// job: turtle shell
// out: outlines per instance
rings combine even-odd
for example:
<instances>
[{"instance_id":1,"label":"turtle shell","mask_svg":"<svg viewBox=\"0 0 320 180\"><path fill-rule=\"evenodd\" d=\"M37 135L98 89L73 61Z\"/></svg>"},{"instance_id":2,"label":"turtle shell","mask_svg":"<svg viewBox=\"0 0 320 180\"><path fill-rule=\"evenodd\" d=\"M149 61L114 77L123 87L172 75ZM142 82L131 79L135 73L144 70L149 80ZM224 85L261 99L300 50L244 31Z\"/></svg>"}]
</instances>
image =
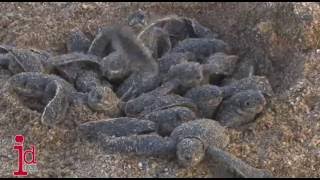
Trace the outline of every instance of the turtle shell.
<instances>
[{"instance_id":1,"label":"turtle shell","mask_svg":"<svg viewBox=\"0 0 320 180\"><path fill-rule=\"evenodd\" d=\"M202 141L205 149L206 149L210 146L214 146L220 148L225 148L229 141L229 139L225 132L225 128L218 123L218 122L211 119L196 119L198 120L191 121L183 124L174 129L170 136L176 143L178 143L184 139L187 138L194 138L198 139Z\"/></svg>"},{"instance_id":2,"label":"turtle shell","mask_svg":"<svg viewBox=\"0 0 320 180\"><path fill-rule=\"evenodd\" d=\"M21 98L28 98L35 99L40 104L44 104L44 108L41 113L42 113L41 120L45 125L53 126L62 121L69 106L71 99L76 91L73 86L58 76L45 74L34 72L24 72L15 75L11 77L7 83L7 87L9 88L9 91L17 93Z\"/></svg>"},{"instance_id":3,"label":"turtle shell","mask_svg":"<svg viewBox=\"0 0 320 180\"><path fill-rule=\"evenodd\" d=\"M223 94L224 98L230 97L231 96L239 92L246 90L256 90L260 91L265 95L269 96L270 98L274 93L272 87L268 79L264 76L253 76L249 77L234 81L220 88L223 90Z\"/></svg>"}]
</instances>

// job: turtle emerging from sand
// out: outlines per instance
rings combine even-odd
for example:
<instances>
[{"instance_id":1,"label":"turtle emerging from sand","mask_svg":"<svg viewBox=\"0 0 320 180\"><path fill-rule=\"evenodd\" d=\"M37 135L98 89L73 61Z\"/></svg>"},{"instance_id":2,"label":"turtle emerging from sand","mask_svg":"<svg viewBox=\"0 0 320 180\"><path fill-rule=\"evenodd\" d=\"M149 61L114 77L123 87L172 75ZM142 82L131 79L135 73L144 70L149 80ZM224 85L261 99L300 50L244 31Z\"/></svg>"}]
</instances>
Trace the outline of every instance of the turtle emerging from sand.
<instances>
[{"instance_id":1,"label":"turtle emerging from sand","mask_svg":"<svg viewBox=\"0 0 320 180\"><path fill-rule=\"evenodd\" d=\"M119 153L134 154L142 156L157 156L176 157L180 165L184 167L191 167L197 165L206 157L219 163L220 167L234 177L271 177L271 175L268 171L259 169L252 167L223 150L229 142L229 139L225 132L224 128L216 121L209 119L199 119L181 124L173 130L169 137L163 137L153 133L154 124L147 125L147 122L141 120L141 124L144 124L144 130L140 129L138 131L132 130L129 136L126 130L122 133L117 131L117 132L112 133L114 129L119 130L131 124L137 123L137 121L127 118L125 119L121 118L108 121L101 121L84 123L79 126L78 130L84 138L92 137L92 131L96 137L90 140L100 145L105 150L110 153ZM117 123L116 121L121 121L121 123ZM126 136L119 136L119 134L124 135Z\"/></svg>"},{"instance_id":2,"label":"turtle emerging from sand","mask_svg":"<svg viewBox=\"0 0 320 180\"><path fill-rule=\"evenodd\" d=\"M111 113L117 113L117 107L118 99L110 88L103 91L104 97L95 96L87 93L79 92L68 82L58 76L34 72L25 72L14 75L10 78L5 86L12 93L16 93L21 100L29 107L38 111L42 113L41 122L49 126L54 126L62 121L70 105L75 104L84 104L90 107L104 107L103 109Z\"/></svg>"},{"instance_id":3,"label":"turtle emerging from sand","mask_svg":"<svg viewBox=\"0 0 320 180\"><path fill-rule=\"evenodd\" d=\"M45 72L46 68L46 63L50 55L50 54L44 51L42 51L34 49L20 49L15 47L3 45L1 46L0 47L0 65L2 69L6 69L11 75L16 74L22 72Z\"/></svg>"},{"instance_id":4,"label":"turtle emerging from sand","mask_svg":"<svg viewBox=\"0 0 320 180\"><path fill-rule=\"evenodd\" d=\"M88 105L92 110L100 112L103 111L107 111L109 115L113 116L120 112L118 111L114 111L114 113L109 112L109 103L108 99L112 90L111 84L103 78L99 62L99 58L97 56L89 55L81 53L71 53L63 55L57 56L50 58L50 62L51 72L59 75L74 85L78 92L88 93ZM114 107L113 110L116 110Z\"/></svg>"}]
</instances>

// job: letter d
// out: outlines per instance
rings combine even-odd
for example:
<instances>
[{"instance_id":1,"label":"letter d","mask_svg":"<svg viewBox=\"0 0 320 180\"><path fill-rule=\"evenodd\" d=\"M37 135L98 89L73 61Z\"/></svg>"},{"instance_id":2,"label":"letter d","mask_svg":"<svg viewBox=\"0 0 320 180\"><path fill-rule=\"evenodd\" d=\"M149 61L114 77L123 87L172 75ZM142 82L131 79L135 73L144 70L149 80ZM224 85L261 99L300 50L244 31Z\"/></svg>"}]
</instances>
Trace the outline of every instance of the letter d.
<instances>
[{"instance_id":1,"label":"letter d","mask_svg":"<svg viewBox=\"0 0 320 180\"><path fill-rule=\"evenodd\" d=\"M26 164L36 164L37 163L36 160L35 148L34 145L30 145L33 147L29 150L25 150L24 155L24 160ZM29 163L27 160L27 154L30 153L32 154L32 159Z\"/></svg>"}]
</instances>

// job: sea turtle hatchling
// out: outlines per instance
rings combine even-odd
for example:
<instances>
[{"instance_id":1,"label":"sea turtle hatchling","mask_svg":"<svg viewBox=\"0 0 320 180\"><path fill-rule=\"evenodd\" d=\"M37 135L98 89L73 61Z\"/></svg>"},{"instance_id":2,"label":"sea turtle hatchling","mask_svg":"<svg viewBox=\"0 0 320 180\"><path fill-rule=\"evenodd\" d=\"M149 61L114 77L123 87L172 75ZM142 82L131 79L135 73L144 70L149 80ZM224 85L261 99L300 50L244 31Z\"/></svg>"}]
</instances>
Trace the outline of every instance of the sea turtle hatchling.
<instances>
[{"instance_id":1,"label":"sea turtle hatchling","mask_svg":"<svg viewBox=\"0 0 320 180\"><path fill-rule=\"evenodd\" d=\"M227 84L225 84L220 88L222 89L224 98L227 98L239 92L247 90L256 90L260 91L267 97L272 97L272 96L274 93L271 85L267 77L263 76L259 76L253 75L254 76L249 76L249 77L238 80L233 81Z\"/></svg>"},{"instance_id":2,"label":"sea turtle hatchling","mask_svg":"<svg viewBox=\"0 0 320 180\"><path fill-rule=\"evenodd\" d=\"M205 80L205 83L217 84L218 83L223 79L227 77L231 77L234 71L238 61L238 56L232 55L228 55L222 52L218 52L210 56L206 59L204 59L203 64L206 64L207 68L207 74L209 74L205 77L209 79Z\"/></svg>"},{"instance_id":3,"label":"sea turtle hatchling","mask_svg":"<svg viewBox=\"0 0 320 180\"><path fill-rule=\"evenodd\" d=\"M151 92L149 93L145 93L136 98L132 99L128 101L123 104L122 108L126 115L130 117L141 117L146 115L152 112L170 108L178 106L182 107L186 107L194 111L194 112L198 111L196 105L191 101L193 100L174 94L166 94L162 95L157 93L153 93Z\"/></svg>"},{"instance_id":4,"label":"sea turtle hatchling","mask_svg":"<svg viewBox=\"0 0 320 180\"><path fill-rule=\"evenodd\" d=\"M173 107L159 110L151 112L143 116L142 115L142 119L146 119L155 122L157 126L156 131L159 135L164 136L169 136L174 129L183 123L194 120L197 118L197 114L192 110L186 107L180 106L175 106Z\"/></svg>"},{"instance_id":5,"label":"sea turtle hatchling","mask_svg":"<svg viewBox=\"0 0 320 180\"><path fill-rule=\"evenodd\" d=\"M188 90L192 88L200 85L203 79L203 66L200 64L196 62L184 62L186 63L181 63L173 66L169 69L168 73L164 76L163 81L163 87L171 87L173 92L180 94L183 94Z\"/></svg>"},{"instance_id":6,"label":"sea turtle hatchling","mask_svg":"<svg viewBox=\"0 0 320 180\"><path fill-rule=\"evenodd\" d=\"M118 99L112 91L111 89L105 91L105 96L104 101L101 101L101 97L97 96L93 96L89 94L85 93L79 92L68 82L58 76L40 73L32 72L25 72L14 75L8 81L6 85L10 92L14 92L21 98L19 99L25 100L25 104L30 107L36 107L35 109L42 113L41 122L49 126L54 126L63 120L69 106L73 104L82 104L87 105L91 108L90 103L98 107L104 107L105 112L115 113L118 107L117 108ZM35 105L29 103L35 102Z\"/></svg>"},{"instance_id":7,"label":"sea turtle hatchling","mask_svg":"<svg viewBox=\"0 0 320 180\"><path fill-rule=\"evenodd\" d=\"M179 53L174 53L170 52L166 54L165 55L158 59L159 65L159 71L160 75L165 75L169 70L172 66L182 63L187 63L185 62L193 61L195 58L194 54L189 52Z\"/></svg>"},{"instance_id":8,"label":"sea turtle hatchling","mask_svg":"<svg viewBox=\"0 0 320 180\"><path fill-rule=\"evenodd\" d=\"M207 58L211 55L218 52L224 52L229 53L230 49L229 45L223 41L219 39L198 38L187 38L177 44L172 50L172 52L189 52L194 53L195 57L196 57L198 62L201 63Z\"/></svg>"},{"instance_id":9,"label":"sea turtle hatchling","mask_svg":"<svg viewBox=\"0 0 320 180\"><path fill-rule=\"evenodd\" d=\"M208 118L213 118L213 116L216 110L222 101L223 99L222 93L221 89L217 86L208 84L190 89L185 95L184 97L186 97L192 99L195 104L197 105L198 109L201 114L201 117Z\"/></svg>"},{"instance_id":10,"label":"sea turtle hatchling","mask_svg":"<svg viewBox=\"0 0 320 180\"><path fill-rule=\"evenodd\" d=\"M36 102L38 106L37 110L42 111L41 122L49 126L53 126L62 121L72 100L78 101L82 101L83 96L77 93L73 86L58 76L39 73L33 72L25 72L14 75L7 82L6 87L8 87L9 91L15 93L22 99L26 99L26 105L36 107L29 102L37 101Z\"/></svg>"},{"instance_id":11,"label":"sea turtle hatchling","mask_svg":"<svg viewBox=\"0 0 320 180\"><path fill-rule=\"evenodd\" d=\"M155 59L151 56L150 52L145 48L141 42L135 38L133 32L129 28L125 27L113 26L114 27L105 28L97 35L90 48L89 47L89 52L98 56L102 56L102 54L105 54L101 64L103 64L102 69L107 78L112 79L117 78L121 79L129 75L129 76L120 86L117 91L117 94L122 97L125 95L123 99L124 101L136 96L144 92L151 90L157 86L159 81L158 78L158 64ZM105 49L110 49L110 46L112 50L108 50L108 53ZM113 75L119 77L112 77ZM117 61L121 60L121 62Z\"/></svg>"},{"instance_id":12,"label":"sea turtle hatchling","mask_svg":"<svg viewBox=\"0 0 320 180\"><path fill-rule=\"evenodd\" d=\"M110 153L120 153L133 154L143 156L157 156L176 157L180 165L184 167L191 167L200 163L206 156L213 160L217 159L223 168L228 168L228 170L232 170L232 175L244 177L261 177L270 176L270 172L263 170L254 168L226 152L222 150L228 144L229 139L225 132L225 129L216 121L209 119L199 119L184 123L174 129L170 136L171 137L162 137L154 133L144 134L138 134L134 133L128 136L116 137L101 135L97 138L89 140L96 142L106 151ZM84 136L87 132L81 132L81 124L78 129ZM92 122L87 122L85 126L92 124ZM231 162L235 162L234 166Z\"/></svg>"},{"instance_id":13,"label":"sea turtle hatchling","mask_svg":"<svg viewBox=\"0 0 320 180\"><path fill-rule=\"evenodd\" d=\"M0 62L1 66L5 69L8 69L12 74L16 74L22 72L45 72L47 59L49 58L50 54L47 53L47 52L34 49L20 49L15 47L2 45L1 47L0 45Z\"/></svg>"},{"instance_id":14,"label":"sea turtle hatchling","mask_svg":"<svg viewBox=\"0 0 320 180\"><path fill-rule=\"evenodd\" d=\"M97 56L89 55L81 53L71 53L50 58L50 72L58 74L69 82L75 85L76 89L81 92L88 94L88 106L94 111L102 112L106 112L112 116L116 116L119 112L116 106L110 109L110 97L116 97L112 90L109 82L105 80L101 76L101 70L99 62L99 58ZM112 100L117 100L117 98L112 98ZM114 102L117 103L118 101Z\"/></svg>"},{"instance_id":15,"label":"sea turtle hatchling","mask_svg":"<svg viewBox=\"0 0 320 180\"><path fill-rule=\"evenodd\" d=\"M245 90L247 91L242 91L235 94L229 98L223 101L217 112L216 117L215 119L219 121L223 126L234 128L239 127L242 125L246 124L254 120L254 119L258 113L262 112L266 104L266 101L263 95L260 91L254 90Z\"/></svg>"},{"instance_id":16,"label":"sea turtle hatchling","mask_svg":"<svg viewBox=\"0 0 320 180\"><path fill-rule=\"evenodd\" d=\"M164 30L165 32L169 34L172 47L174 47L178 42L187 38L215 38L217 35L213 33L210 29L200 24L197 20L185 17L180 17L175 15L171 15L160 19L158 19L145 27L138 35L138 39L145 40L152 38L152 33L151 33L154 28L160 28Z\"/></svg>"},{"instance_id":17,"label":"sea turtle hatchling","mask_svg":"<svg viewBox=\"0 0 320 180\"><path fill-rule=\"evenodd\" d=\"M122 98L123 101L127 101L131 99L135 98L144 93L151 91L155 89L161 84L161 80L159 75L151 75L148 73L132 73L118 88L116 92L117 95Z\"/></svg>"}]
</instances>

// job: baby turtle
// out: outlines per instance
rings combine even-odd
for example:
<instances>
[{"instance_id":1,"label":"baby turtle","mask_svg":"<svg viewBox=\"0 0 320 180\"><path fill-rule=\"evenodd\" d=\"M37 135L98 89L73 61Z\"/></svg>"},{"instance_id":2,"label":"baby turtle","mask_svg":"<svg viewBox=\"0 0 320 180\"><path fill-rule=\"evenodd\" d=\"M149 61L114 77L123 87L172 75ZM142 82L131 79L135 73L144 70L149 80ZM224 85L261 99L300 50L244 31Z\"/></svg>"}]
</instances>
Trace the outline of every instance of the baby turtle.
<instances>
[{"instance_id":1,"label":"baby turtle","mask_svg":"<svg viewBox=\"0 0 320 180\"><path fill-rule=\"evenodd\" d=\"M142 134L138 135L134 132L132 135L119 137L103 136L102 135L95 139L90 139L94 141L98 141L102 148L107 151L113 153L123 153L147 156L164 156L168 157L172 156L176 156L180 165L184 167L191 167L196 165L202 161L207 156L213 159L218 159L224 168L226 164L232 166L226 168L234 170L233 174L240 174L246 177L260 177L262 173L267 173L265 171L251 167L240 160L221 150L225 147L229 141L228 137L225 133L225 129L217 122L210 119L199 119L182 124L174 129L170 136L171 137L162 137L153 133L147 134ZM230 163L235 161L235 165ZM81 124L79 130L81 132ZM121 123L119 123L120 127ZM126 127L125 123L124 127Z\"/></svg>"},{"instance_id":2,"label":"baby turtle","mask_svg":"<svg viewBox=\"0 0 320 180\"><path fill-rule=\"evenodd\" d=\"M77 29L72 29L67 40L66 44L68 53L74 52L87 53L88 50L90 46L91 42L89 39L83 32L76 28Z\"/></svg>"},{"instance_id":3,"label":"baby turtle","mask_svg":"<svg viewBox=\"0 0 320 180\"><path fill-rule=\"evenodd\" d=\"M171 107L180 106L189 108L195 111L197 109L195 104L190 99L174 94L162 95L154 93L155 94L149 93L145 93L136 98L130 100L123 105L123 110L127 116L135 117L139 116L141 117L150 113L156 111L164 109L167 109Z\"/></svg>"},{"instance_id":4,"label":"baby turtle","mask_svg":"<svg viewBox=\"0 0 320 180\"><path fill-rule=\"evenodd\" d=\"M216 84L223 79L232 75L235 69L236 65L238 61L238 56L232 55L228 55L222 52L219 52L212 55L208 58L203 61L204 65L205 63L207 67L208 65L208 74L206 77L210 79L206 80L207 83Z\"/></svg>"},{"instance_id":5,"label":"baby turtle","mask_svg":"<svg viewBox=\"0 0 320 180\"><path fill-rule=\"evenodd\" d=\"M190 37L195 38L213 38L217 36L210 30L211 29L205 27L199 23L199 22L194 19L192 19L185 17L180 17L173 15L175 16L170 16L159 19L147 26L144 30L139 33L138 38L139 39L148 39L153 36L150 32L155 28L161 28L169 34L171 43L173 48L179 41L180 41Z\"/></svg>"},{"instance_id":6,"label":"baby turtle","mask_svg":"<svg viewBox=\"0 0 320 180\"><path fill-rule=\"evenodd\" d=\"M10 92L15 92L19 96L23 98L27 99L26 103L33 102L30 99L36 100L42 107L37 110L42 111L41 122L49 126L53 126L62 121L63 121L64 117L71 102L81 102L86 97L81 94L77 93L75 89L67 82L58 76L39 73L33 72L24 72L15 75L10 78L7 83L6 87L8 87Z\"/></svg>"},{"instance_id":7,"label":"baby turtle","mask_svg":"<svg viewBox=\"0 0 320 180\"><path fill-rule=\"evenodd\" d=\"M128 25L131 26L142 26L146 25L145 18L145 12L140 9L139 10L135 12L128 17Z\"/></svg>"},{"instance_id":8,"label":"baby turtle","mask_svg":"<svg viewBox=\"0 0 320 180\"><path fill-rule=\"evenodd\" d=\"M34 49L19 49L14 47L8 46L0 46L0 63L2 67L9 70L12 74L16 74L22 72L45 72L47 59L48 59L50 55L46 52Z\"/></svg>"},{"instance_id":9,"label":"baby turtle","mask_svg":"<svg viewBox=\"0 0 320 180\"><path fill-rule=\"evenodd\" d=\"M14 75L10 78L6 86L8 87L10 92L14 92L19 95L20 98L25 100L26 104L31 108L36 107L35 109L43 113L42 114L41 121L45 124L49 126L54 126L58 123L62 121L68 108L70 105L83 104L98 110L101 108L105 112L110 113L110 116L117 113L118 98L114 94L111 89L104 89L103 88L104 92L98 92L99 94L103 93L106 97L103 97L93 94L94 90L93 92L88 94L79 92L68 82L61 78L55 75L51 75L39 73L29 72L25 72ZM35 101L36 105L30 104Z\"/></svg>"},{"instance_id":10,"label":"baby turtle","mask_svg":"<svg viewBox=\"0 0 320 180\"><path fill-rule=\"evenodd\" d=\"M156 111L154 111L150 113L143 116L142 119L146 119L155 122L157 125L157 133L162 136L169 136L174 129L183 123L194 120L197 117L195 112L194 112L190 109L186 107L176 106L177 107L172 107L167 109L163 109Z\"/></svg>"},{"instance_id":11,"label":"baby turtle","mask_svg":"<svg viewBox=\"0 0 320 180\"><path fill-rule=\"evenodd\" d=\"M143 45L140 41L136 39L133 32L127 27L113 26L111 27L107 27L102 29L97 35L93 41L89 49L88 53L95 55L102 58L114 51L118 51L121 55L122 54L125 60L128 61L130 71L139 72L148 72L152 74L158 74L158 65L156 61L152 57L149 51Z\"/></svg>"},{"instance_id":12,"label":"baby turtle","mask_svg":"<svg viewBox=\"0 0 320 180\"><path fill-rule=\"evenodd\" d=\"M203 69L202 65L196 62L185 62L187 63L182 63L175 65L170 68L168 72L165 76L163 80L163 86L171 86L174 92L175 92L179 94L183 94L189 89L194 87L199 86L203 79Z\"/></svg>"},{"instance_id":13,"label":"baby turtle","mask_svg":"<svg viewBox=\"0 0 320 180\"><path fill-rule=\"evenodd\" d=\"M140 94L147 91L152 90L156 86L158 86L158 64L155 59L151 56L150 52L144 47L142 43L135 38L133 33L130 29L126 27L114 26L101 31L97 36L91 47L91 52L99 56L99 52L102 52L107 46L111 46L117 51L121 54L121 60L126 61L122 63L115 62L116 66L103 66L110 69L108 70L101 70L104 72L111 72L118 71L117 74L125 74L132 73L120 86L117 93L120 97L126 94L126 98L122 99L127 100ZM113 64L115 59L110 58L111 59L107 60L111 62L106 64ZM120 67L116 65L121 65L124 67ZM101 48L105 45L105 48ZM114 70L113 67L117 67ZM117 58L118 56L114 56Z\"/></svg>"},{"instance_id":14,"label":"baby turtle","mask_svg":"<svg viewBox=\"0 0 320 180\"><path fill-rule=\"evenodd\" d=\"M201 114L201 117L209 118L213 118L213 116L216 110L222 101L223 98L221 89L217 86L206 84L208 85L204 85L190 89L185 95L185 97L192 99L195 104L197 105L198 109Z\"/></svg>"},{"instance_id":15,"label":"baby turtle","mask_svg":"<svg viewBox=\"0 0 320 180\"><path fill-rule=\"evenodd\" d=\"M222 88L224 98L225 98L229 97L239 92L246 90L256 90L260 91L265 95L271 98L274 93L272 89L271 85L268 80L265 76L249 76L249 77L234 81L221 87L221 90Z\"/></svg>"},{"instance_id":16,"label":"baby turtle","mask_svg":"<svg viewBox=\"0 0 320 180\"><path fill-rule=\"evenodd\" d=\"M97 57L92 55L88 55L80 53L73 53L52 57L50 60L51 72L55 72L59 75L73 84L74 84L77 90L84 93L88 93L88 105L92 110L100 112L107 112L110 116L115 116L119 111L113 103L118 103L118 99L112 90L109 83L101 77L101 71L99 61ZM116 101L112 102L109 101Z\"/></svg>"},{"instance_id":17,"label":"baby turtle","mask_svg":"<svg viewBox=\"0 0 320 180\"><path fill-rule=\"evenodd\" d=\"M193 61L195 58L194 54L189 52L181 53L175 53L169 52L159 59L158 58L159 66L159 73L162 75L166 74L172 66L179 64L184 63L191 61Z\"/></svg>"},{"instance_id":18,"label":"baby turtle","mask_svg":"<svg viewBox=\"0 0 320 180\"><path fill-rule=\"evenodd\" d=\"M160 85L161 81L160 76L156 75L151 75L148 73L133 73L119 86L116 92L118 96L123 98L122 99L123 101L127 101L131 99L135 98L142 94L155 89Z\"/></svg>"},{"instance_id":19,"label":"baby turtle","mask_svg":"<svg viewBox=\"0 0 320 180\"><path fill-rule=\"evenodd\" d=\"M238 93L223 101L217 113L216 118L221 124L227 127L230 127L235 128L248 123L254 120L254 119L258 113L262 112L266 104L266 101L263 95L260 91L252 90L248 90L246 91L242 91Z\"/></svg>"},{"instance_id":20,"label":"baby turtle","mask_svg":"<svg viewBox=\"0 0 320 180\"><path fill-rule=\"evenodd\" d=\"M109 54L109 55L104 57L100 62L103 75L105 77L111 82L119 84L130 75L131 71L130 73L129 61L123 56L123 54L118 51L116 51Z\"/></svg>"},{"instance_id":21,"label":"baby turtle","mask_svg":"<svg viewBox=\"0 0 320 180\"><path fill-rule=\"evenodd\" d=\"M217 52L229 52L230 50L228 44L223 41L218 39L198 38L188 38L178 43L179 44L171 50L174 52L189 52L194 53L196 58L197 58L198 62L203 63L203 61L211 55Z\"/></svg>"}]
</instances>

